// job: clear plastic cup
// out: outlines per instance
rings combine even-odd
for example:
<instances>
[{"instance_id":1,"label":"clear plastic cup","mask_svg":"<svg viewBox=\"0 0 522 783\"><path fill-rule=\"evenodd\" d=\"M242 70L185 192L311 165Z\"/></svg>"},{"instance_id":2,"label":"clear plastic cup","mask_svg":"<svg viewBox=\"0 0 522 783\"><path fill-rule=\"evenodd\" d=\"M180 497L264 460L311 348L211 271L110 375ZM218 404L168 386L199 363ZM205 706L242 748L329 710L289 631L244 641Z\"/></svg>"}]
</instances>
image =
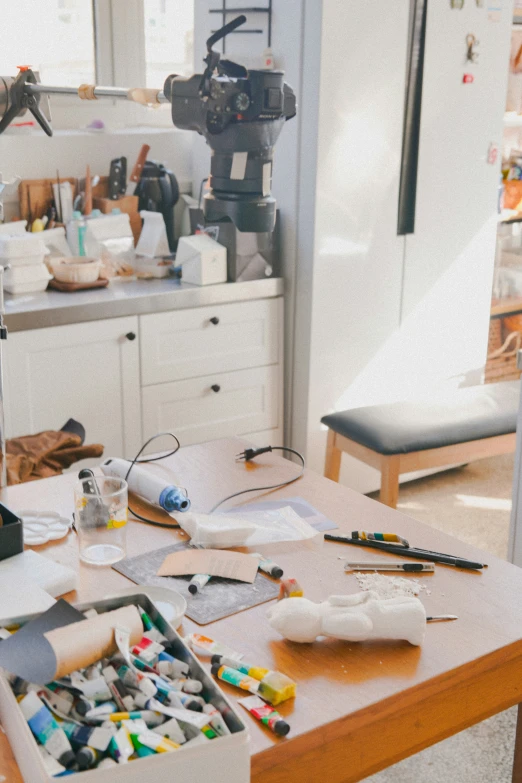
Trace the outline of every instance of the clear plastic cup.
<instances>
[{"instance_id":1,"label":"clear plastic cup","mask_svg":"<svg viewBox=\"0 0 522 783\"><path fill-rule=\"evenodd\" d=\"M112 565L126 556L126 533L128 513L128 485L123 479L101 476L95 476L79 481L75 486L75 526L78 534L80 559L85 563L102 566Z\"/></svg>"}]
</instances>

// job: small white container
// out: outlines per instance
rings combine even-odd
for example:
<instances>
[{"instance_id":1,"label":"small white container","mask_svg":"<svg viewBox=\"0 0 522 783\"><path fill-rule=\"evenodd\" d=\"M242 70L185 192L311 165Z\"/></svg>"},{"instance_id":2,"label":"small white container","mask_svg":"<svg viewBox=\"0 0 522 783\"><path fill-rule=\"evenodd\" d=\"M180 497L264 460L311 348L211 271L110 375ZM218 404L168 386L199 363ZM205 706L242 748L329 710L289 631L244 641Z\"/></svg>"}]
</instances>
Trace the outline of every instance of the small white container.
<instances>
[{"instance_id":1,"label":"small white container","mask_svg":"<svg viewBox=\"0 0 522 783\"><path fill-rule=\"evenodd\" d=\"M171 783L177 781L192 783L209 779L209 770L212 783L250 783L250 764L249 735L243 719L225 696L216 682L201 665L176 631L165 620L149 597L140 593L137 585L135 594L76 606L82 612L91 607L101 612L131 604L141 606L157 625L165 636L176 645L176 656L189 664L191 672L203 683L205 692L212 704L222 710L227 710L233 726L231 734L182 748L174 753L161 753L104 770L93 769L77 773L78 783L143 783L148 780L157 783ZM0 721L5 731L25 783L52 783L57 780L46 772L36 742L5 677L0 672ZM31 617L9 619L9 624L28 621Z\"/></svg>"},{"instance_id":2,"label":"small white container","mask_svg":"<svg viewBox=\"0 0 522 783\"><path fill-rule=\"evenodd\" d=\"M68 283L89 283L94 282L98 279L101 267L101 261L98 259L74 256L69 258L64 258L52 260L51 264L54 275L57 281Z\"/></svg>"},{"instance_id":3,"label":"small white container","mask_svg":"<svg viewBox=\"0 0 522 783\"><path fill-rule=\"evenodd\" d=\"M21 265L29 265L37 263L42 263L47 251L45 245L39 237L35 234L26 233L15 236L0 235L0 259L6 263Z\"/></svg>"},{"instance_id":4,"label":"small white container","mask_svg":"<svg viewBox=\"0 0 522 783\"><path fill-rule=\"evenodd\" d=\"M3 235L18 236L26 234L27 220L19 220L5 223L0 223L0 234Z\"/></svg>"},{"instance_id":5,"label":"small white container","mask_svg":"<svg viewBox=\"0 0 522 783\"><path fill-rule=\"evenodd\" d=\"M199 285L207 285L227 282L227 249L205 234L179 238L175 264L182 267L182 277L183 281Z\"/></svg>"},{"instance_id":6,"label":"small white container","mask_svg":"<svg viewBox=\"0 0 522 783\"><path fill-rule=\"evenodd\" d=\"M44 263L30 266L25 265L12 267L4 272L4 290L13 295L21 294L32 293L43 291L47 288L48 283L52 276L48 271Z\"/></svg>"}]
</instances>

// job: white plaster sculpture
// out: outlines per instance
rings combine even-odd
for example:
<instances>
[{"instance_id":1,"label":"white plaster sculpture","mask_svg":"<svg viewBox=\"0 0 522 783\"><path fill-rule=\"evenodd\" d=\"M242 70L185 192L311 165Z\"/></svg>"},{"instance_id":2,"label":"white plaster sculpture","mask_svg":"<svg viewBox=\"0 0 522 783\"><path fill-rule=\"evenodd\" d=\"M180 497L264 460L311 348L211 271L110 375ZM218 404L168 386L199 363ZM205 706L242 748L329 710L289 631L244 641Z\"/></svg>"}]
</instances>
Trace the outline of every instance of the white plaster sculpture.
<instances>
[{"instance_id":1,"label":"white plaster sculpture","mask_svg":"<svg viewBox=\"0 0 522 783\"><path fill-rule=\"evenodd\" d=\"M405 640L414 645L420 645L423 641L426 624L426 615L424 607L420 600L414 597L399 597L381 600L375 592L361 592L353 595L335 595L318 604L304 598L289 598L278 602L267 614L271 626L287 639L296 642L314 642L317 637L324 636L351 641L361 641L369 639L388 639Z\"/></svg>"}]
</instances>

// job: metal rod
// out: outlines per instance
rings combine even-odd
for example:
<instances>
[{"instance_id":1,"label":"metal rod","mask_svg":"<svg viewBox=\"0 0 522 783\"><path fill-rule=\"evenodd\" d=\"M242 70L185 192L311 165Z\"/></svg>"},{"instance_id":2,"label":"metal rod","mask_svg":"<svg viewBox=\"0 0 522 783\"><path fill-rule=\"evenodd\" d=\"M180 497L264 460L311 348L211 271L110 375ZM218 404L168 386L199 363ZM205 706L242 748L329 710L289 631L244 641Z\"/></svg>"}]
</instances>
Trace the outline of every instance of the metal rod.
<instances>
[{"instance_id":1,"label":"metal rod","mask_svg":"<svg viewBox=\"0 0 522 783\"><path fill-rule=\"evenodd\" d=\"M27 94L40 94L73 95L78 97L78 88L74 87L56 86L26 83L24 89ZM130 88L122 87L114 87L94 86L94 93L95 97L100 98L127 99ZM162 90L157 92L157 98L160 103L164 103L168 102Z\"/></svg>"},{"instance_id":2,"label":"metal rod","mask_svg":"<svg viewBox=\"0 0 522 783\"><path fill-rule=\"evenodd\" d=\"M239 8L229 8L225 9L225 14L240 13L249 13L247 12L256 13L269 13L269 8L265 7L241 7ZM219 8L217 9L210 9L208 13L216 13L223 14L223 9Z\"/></svg>"}]
</instances>

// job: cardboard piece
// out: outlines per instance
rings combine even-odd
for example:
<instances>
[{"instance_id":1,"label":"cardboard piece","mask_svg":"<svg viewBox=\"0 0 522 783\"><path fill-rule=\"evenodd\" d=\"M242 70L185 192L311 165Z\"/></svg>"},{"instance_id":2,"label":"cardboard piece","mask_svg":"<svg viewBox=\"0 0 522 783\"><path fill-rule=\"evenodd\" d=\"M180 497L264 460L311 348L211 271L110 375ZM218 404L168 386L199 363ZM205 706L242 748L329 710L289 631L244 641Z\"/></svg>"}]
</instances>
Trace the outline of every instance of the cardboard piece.
<instances>
[{"instance_id":1,"label":"cardboard piece","mask_svg":"<svg viewBox=\"0 0 522 783\"><path fill-rule=\"evenodd\" d=\"M252 584L257 576L258 564L252 557L241 553L223 550L205 549L187 549L168 554L157 572L157 576L176 576L202 574L231 579Z\"/></svg>"},{"instance_id":2,"label":"cardboard piece","mask_svg":"<svg viewBox=\"0 0 522 783\"><path fill-rule=\"evenodd\" d=\"M130 646L137 644L143 636L143 626L138 609L134 606L126 606L68 626L64 628L56 628L44 634L54 652L56 661L56 671L52 679L58 679L72 672L86 667L104 658L109 658L117 652L117 647L114 636L114 630L119 626L126 628L130 631Z\"/></svg>"},{"instance_id":3,"label":"cardboard piece","mask_svg":"<svg viewBox=\"0 0 522 783\"><path fill-rule=\"evenodd\" d=\"M186 616L202 626L276 598L279 592L279 583L264 576L259 572L253 584L222 579L218 577L212 578L202 591L193 596L188 592L189 576L169 577L160 577L156 575L167 554L183 550L190 546L186 542L146 552L140 555L122 560L114 565L114 569L139 585L154 586L174 590L187 598Z\"/></svg>"},{"instance_id":4,"label":"cardboard piece","mask_svg":"<svg viewBox=\"0 0 522 783\"><path fill-rule=\"evenodd\" d=\"M23 626L13 635L0 643L0 667L32 683L44 685L77 669L85 667L118 651L114 639L114 628L120 625L129 628L131 635L131 643L136 644L142 638L143 628L137 607L131 606L123 607L87 620L82 613L63 600L59 600L48 610Z\"/></svg>"}]
</instances>

